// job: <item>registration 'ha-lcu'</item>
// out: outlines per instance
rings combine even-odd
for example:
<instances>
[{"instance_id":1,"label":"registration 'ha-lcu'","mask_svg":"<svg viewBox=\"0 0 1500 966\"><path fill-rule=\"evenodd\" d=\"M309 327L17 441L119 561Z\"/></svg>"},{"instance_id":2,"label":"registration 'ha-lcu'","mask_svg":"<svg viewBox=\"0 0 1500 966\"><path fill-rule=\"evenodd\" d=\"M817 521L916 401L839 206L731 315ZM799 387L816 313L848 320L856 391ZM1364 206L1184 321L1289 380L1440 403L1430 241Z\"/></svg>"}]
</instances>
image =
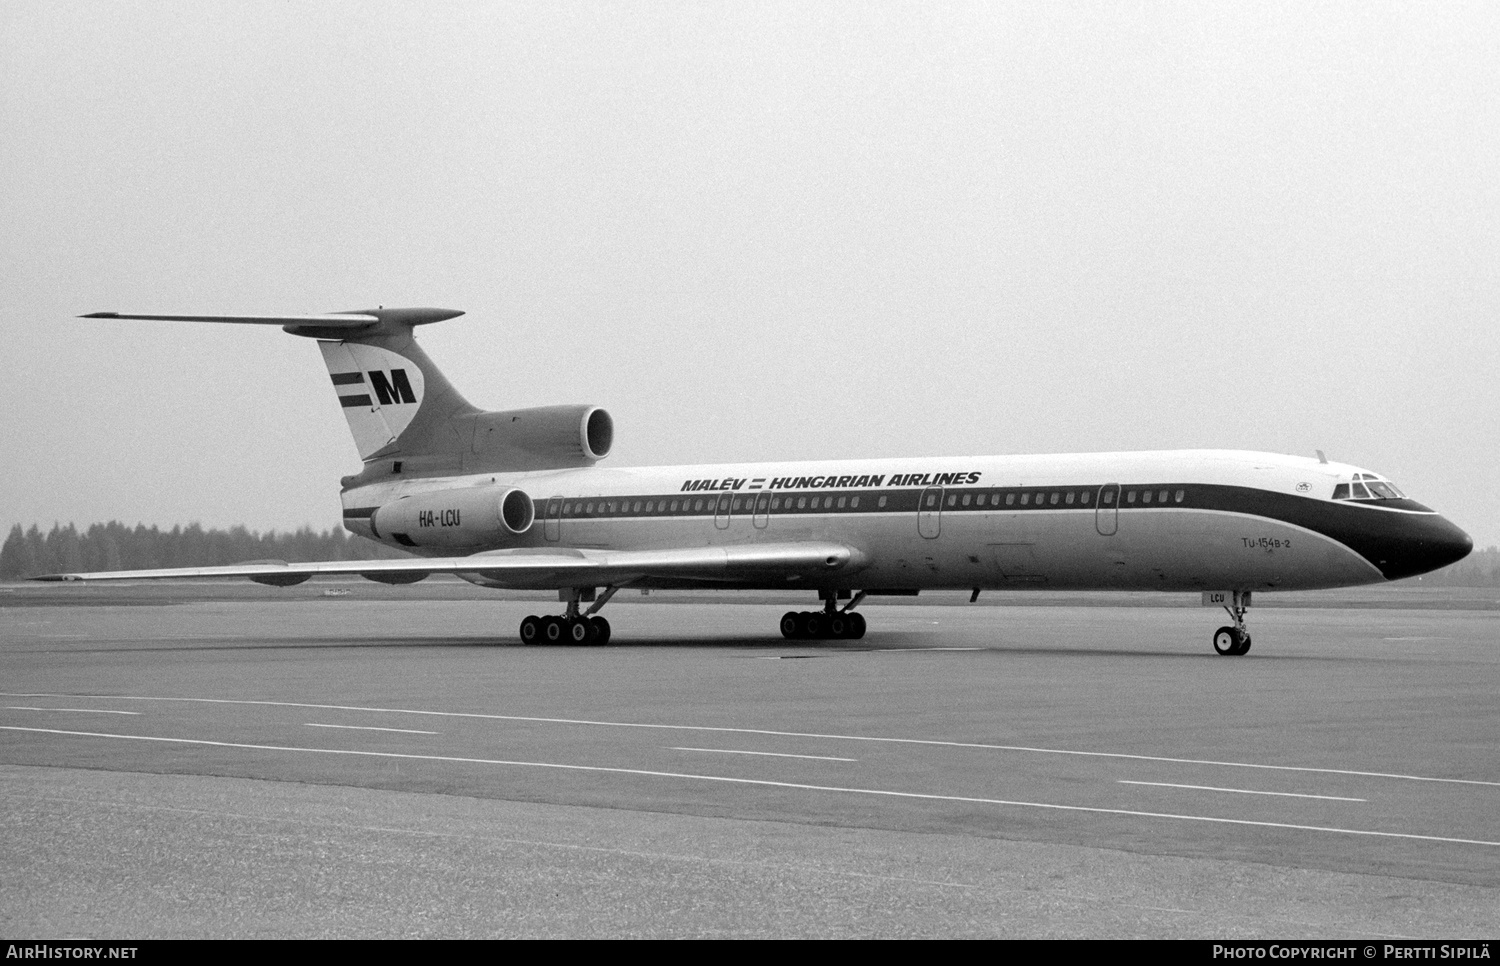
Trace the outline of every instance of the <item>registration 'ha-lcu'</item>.
<instances>
[{"instance_id":1,"label":"registration 'ha-lcu'","mask_svg":"<svg viewBox=\"0 0 1500 966\"><path fill-rule=\"evenodd\" d=\"M1473 545L1466 533L1374 471L1325 460L1252 452L1208 450L610 468L598 465L610 452L614 428L607 411L587 404L485 412L468 403L413 340L413 327L462 314L442 309L380 309L307 316L182 315L97 313L86 317L280 325L287 333L316 339L365 468L342 480L343 525L352 532L410 552L413 558L48 575L48 580L116 580L239 576L284 587L318 575L351 574L399 585L447 572L486 588L558 590L563 613L523 620L522 642L606 643L611 627L598 611L622 588L803 590L822 606L782 616L779 631L790 639L861 638L867 625L855 608L867 597L943 589L1157 590L1198 592L1233 618L1212 637L1217 653L1243 656L1251 646L1244 619L1254 591L1328 588L1385 582L1428 572L1463 558Z\"/></svg>"}]
</instances>

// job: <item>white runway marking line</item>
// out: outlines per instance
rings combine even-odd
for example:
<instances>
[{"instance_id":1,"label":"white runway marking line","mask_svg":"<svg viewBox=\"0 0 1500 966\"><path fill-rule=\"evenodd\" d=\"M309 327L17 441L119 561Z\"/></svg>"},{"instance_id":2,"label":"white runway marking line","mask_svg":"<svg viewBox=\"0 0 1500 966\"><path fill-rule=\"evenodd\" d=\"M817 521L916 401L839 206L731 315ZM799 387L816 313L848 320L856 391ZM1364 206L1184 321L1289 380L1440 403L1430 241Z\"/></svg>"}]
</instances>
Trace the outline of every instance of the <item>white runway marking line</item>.
<instances>
[{"instance_id":1,"label":"white runway marking line","mask_svg":"<svg viewBox=\"0 0 1500 966\"><path fill-rule=\"evenodd\" d=\"M1268 828L1500 848L1500 841L1374 830L1357 829L1123 809L864 788L810 784L759 779L602 766L344 749L325 749L107 733L97 733L0 725L0 730L96 738L105 738L262 751L367 757L627 775L903 799L960 803L1198 822L1223 825Z\"/></svg>"},{"instance_id":2,"label":"white runway marking line","mask_svg":"<svg viewBox=\"0 0 1500 966\"><path fill-rule=\"evenodd\" d=\"M441 732L410 729L391 728L368 726L356 726L314 723L304 723L308 727L349 730L357 730L428 735L439 735Z\"/></svg>"},{"instance_id":3,"label":"white runway marking line","mask_svg":"<svg viewBox=\"0 0 1500 966\"><path fill-rule=\"evenodd\" d=\"M836 757L743 750L685 747L673 747L669 750L685 752L700 752L724 754L734 754L829 761L846 762L857 762L859 759Z\"/></svg>"},{"instance_id":4,"label":"white runway marking line","mask_svg":"<svg viewBox=\"0 0 1500 966\"><path fill-rule=\"evenodd\" d=\"M1310 794L1251 790L1209 786L1125 780L1117 780L1121 784L1148 786L1242 794L1260 795L1366 803L1368 799Z\"/></svg>"},{"instance_id":5,"label":"white runway marking line","mask_svg":"<svg viewBox=\"0 0 1500 966\"><path fill-rule=\"evenodd\" d=\"M21 706L7 706L5 710L47 711L64 712L97 713L138 716L141 712L133 712L116 710L81 708L52 708Z\"/></svg>"},{"instance_id":6,"label":"white runway marking line","mask_svg":"<svg viewBox=\"0 0 1500 966\"><path fill-rule=\"evenodd\" d=\"M870 742L1085 757L1319 774L1327 774L1500 788L1500 781L1439 777L1308 766L1294 766L1159 756L928 739L796 732L765 729L607 721L429 710L332 705L264 700L112 695L77 695L46 693L0 693L0 697L84 698L89 699L176 702L278 707L370 713L405 714L425 716L634 729L692 731L710 733Z\"/></svg>"}]
</instances>

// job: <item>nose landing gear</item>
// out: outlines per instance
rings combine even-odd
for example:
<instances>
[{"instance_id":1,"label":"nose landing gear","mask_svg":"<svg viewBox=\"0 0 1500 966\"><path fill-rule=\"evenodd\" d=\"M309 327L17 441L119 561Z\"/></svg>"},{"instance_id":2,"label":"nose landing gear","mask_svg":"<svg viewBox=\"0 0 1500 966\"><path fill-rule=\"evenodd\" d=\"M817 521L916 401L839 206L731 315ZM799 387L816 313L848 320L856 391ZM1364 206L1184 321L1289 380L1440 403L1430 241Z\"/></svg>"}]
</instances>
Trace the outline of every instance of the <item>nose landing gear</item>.
<instances>
[{"instance_id":1,"label":"nose landing gear","mask_svg":"<svg viewBox=\"0 0 1500 966\"><path fill-rule=\"evenodd\" d=\"M1245 626L1245 615L1251 603L1251 592L1247 591L1233 591L1232 604L1225 604L1224 608L1234 620L1234 625L1218 628L1213 637L1213 647L1220 656L1242 656L1250 650L1251 638Z\"/></svg>"},{"instance_id":2,"label":"nose landing gear","mask_svg":"<svg viewBox=\"0 0 1500 966\"><path fill-rule=\"evenodd\" d=\"M565 614L561 616L528 616L521 623L519 631L522 643L527 645L554 644L590 645L599 646L609 643L611 629L608 620L594 614L614 595L618 588L610 585L594 602L587 612L580 613L579 605L584 596L583 588L573 588L569 593ZM593 588L588 588L588 598L593 599Z\"/></svg>"}]
</instances>

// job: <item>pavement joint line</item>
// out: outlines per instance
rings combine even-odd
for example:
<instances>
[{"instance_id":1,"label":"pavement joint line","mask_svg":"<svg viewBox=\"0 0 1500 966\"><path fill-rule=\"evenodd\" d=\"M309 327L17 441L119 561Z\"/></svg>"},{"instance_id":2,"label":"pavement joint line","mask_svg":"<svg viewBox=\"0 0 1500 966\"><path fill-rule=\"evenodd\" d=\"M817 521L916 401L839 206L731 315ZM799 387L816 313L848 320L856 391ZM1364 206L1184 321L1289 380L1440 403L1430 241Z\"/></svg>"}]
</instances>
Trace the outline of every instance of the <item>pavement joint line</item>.
<instances>
[{"instance_id":1,"label":"pavement joint line","mask_svg":"<svg viewBox=\"0 0 1500 966\"><path fill-rule=\"evenodd\" d=\"M688 752L701 752L725 754L734 754L827 761L846 762L857 762L859 759L837 757L744 750L688 747L673 747L668 750Z\"/></svg>"},{"instance_id":2,"label":"pavement joint line","mask_svg":"<svg viewBox=\"0 0 1500 966\"><path fill-rule=\"evenodd\" d=\"M876 797L1041 809L1055 811L1188 821L1225 825L1330 833L1357 836L1500 848L1500 841L1375 830L1368 830L1161 812L963 796L789 782L772 780L592 765L402 753L347 749L327 749L214 741L210 740L73 731L0 725L0 730L82 737L119 739L172 744L183 744L262 751L319 754L533 768L581 772L630 775L821 792L865 795Z\"/></svg>"},{"instance_id":3,"label":"pavement joint line","mask_svg":"<svg viewBox=\"0 0 1500 966\"><path fill-rule=\"evenodd\" d=\"M1368 799L1300 793L1294 793L1240 789L1211 786L1126 780L1116 780L1120 784L1147 786L1244 794L1354 802L1365 803Z\"/></svg>"},{"instance_id":4,"label":"pavement joint line","mask_svg":"<svg viewBox=\"0 0 1500 966\"><path fill-rule=\"evenodd\" d=\"M1500 788L1500 781L1427 776L1310 766L1281 765L1106 752L928 739L812 733L746 728L607 721L428 710L334 705L263 700L119 695L79 695L44 693L0 693L0 697L23 697L76 698L222 704L401 714L551 724L724 733L944 747L1102 758L1179 764L1337 775Z\"/></svg>"}]
</instances>

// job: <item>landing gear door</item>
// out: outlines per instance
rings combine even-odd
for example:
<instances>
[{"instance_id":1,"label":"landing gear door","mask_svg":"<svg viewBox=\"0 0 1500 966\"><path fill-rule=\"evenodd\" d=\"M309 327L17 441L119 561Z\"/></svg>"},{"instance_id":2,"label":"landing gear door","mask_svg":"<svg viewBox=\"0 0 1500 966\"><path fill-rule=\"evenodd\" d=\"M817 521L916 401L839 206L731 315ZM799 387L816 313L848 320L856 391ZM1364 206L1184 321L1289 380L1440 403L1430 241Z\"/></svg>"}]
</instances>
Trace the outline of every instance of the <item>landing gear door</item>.
<instances>
[{"instance_id":1,"label":"landing gear door","mask_svg":"<svg viewBox=\"0 0 1500 966\"><path fill-rule=\"evenodd\" d=\"M545 540L555 542L560 539L560 521L563 499L559 495L548 499L543 520L543 532Z\"/></svg>"},{"instance_id":2,"label":"landing gear door","mask_svg":"<svg viewBox=\"0 0 1500 966\"><path fill-rule=\"evenodd\" d=\"M934 539L940 535L941 514L944 492L944 488L940 486L932 486L923 490L919 497L918 516L919 533L923 538Z\"/></svg>"},{"instance_id":3,"label":"landing gear door","mask_svg":"<svg viewBox=\"0 0 1500 966\"><path fill-rule=\"evenodd\" d=\"M1099 534L1105 536L1112 536L1116 534L1118 526L1118 505L1121 486L1117 483L1111 483L1100 488L1096 504L1096 529Z\"/></svg>"}]
</instances>

